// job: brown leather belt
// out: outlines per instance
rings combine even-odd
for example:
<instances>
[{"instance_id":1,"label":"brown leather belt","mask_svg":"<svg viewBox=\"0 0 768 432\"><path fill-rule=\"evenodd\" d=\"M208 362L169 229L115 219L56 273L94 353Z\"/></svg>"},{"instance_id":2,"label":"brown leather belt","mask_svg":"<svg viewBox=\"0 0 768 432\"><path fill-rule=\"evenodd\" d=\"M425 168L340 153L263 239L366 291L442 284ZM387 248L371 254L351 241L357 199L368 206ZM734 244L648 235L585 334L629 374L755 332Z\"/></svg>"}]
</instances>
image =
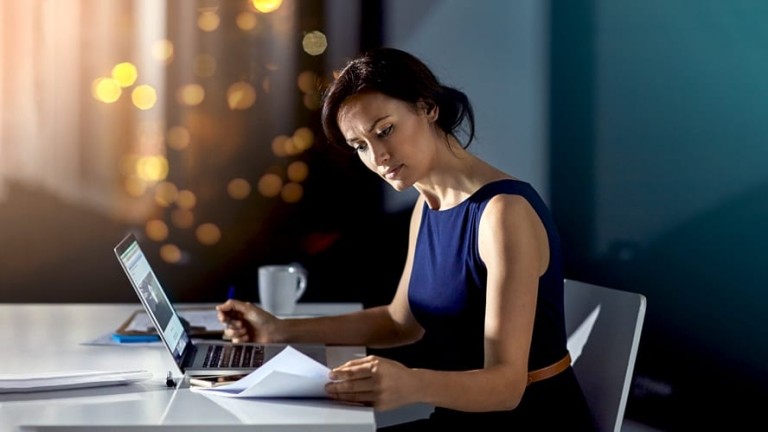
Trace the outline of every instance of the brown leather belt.
<instances>
[{"instance_id":1,"label":"brown leather belt","mask_svg":"<svg viewBox=\"0 0 768 432\"><path fill-rule=\"evenodd\" d=\"M560 360L548 366L532 371L528 373L527 385L552 377L567 369L571 364L571 358L569 353L567 352L565 356Z\"/></svg>"}]
</instances>

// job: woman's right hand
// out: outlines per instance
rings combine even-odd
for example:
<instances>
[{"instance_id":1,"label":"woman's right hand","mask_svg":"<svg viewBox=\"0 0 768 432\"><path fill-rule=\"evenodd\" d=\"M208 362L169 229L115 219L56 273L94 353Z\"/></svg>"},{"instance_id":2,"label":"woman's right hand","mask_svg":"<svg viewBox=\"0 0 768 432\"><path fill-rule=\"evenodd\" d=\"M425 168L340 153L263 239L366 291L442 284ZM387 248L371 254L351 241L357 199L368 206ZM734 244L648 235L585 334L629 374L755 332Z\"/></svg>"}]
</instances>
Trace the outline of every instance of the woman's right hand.
<instances>
[{"instance_id":1,"label":"woman's right hand","mask_svg":"<svg viewBox=\"0 0 768 432\"><path fill-rule=\"evenodd\" d=\"M218 320L225 325L224 338L229 339L236 343L248 342L267 343L276 342L275 337L275 331L280 322L280 319L257 306L251 303L231 299L223 303L216 306Z\"/></svg>"}]
</instances>

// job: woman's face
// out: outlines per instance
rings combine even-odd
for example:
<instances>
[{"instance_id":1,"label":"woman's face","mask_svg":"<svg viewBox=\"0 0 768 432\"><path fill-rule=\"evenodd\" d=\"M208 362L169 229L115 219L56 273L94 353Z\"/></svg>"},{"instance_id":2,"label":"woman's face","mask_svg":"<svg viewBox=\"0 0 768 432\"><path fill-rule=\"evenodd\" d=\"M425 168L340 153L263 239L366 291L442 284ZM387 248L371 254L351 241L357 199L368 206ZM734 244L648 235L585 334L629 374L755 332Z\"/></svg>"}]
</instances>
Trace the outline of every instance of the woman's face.
<instances>
[{"instance_id":1,"label":"woman's face","mask_svg":"<svg viewBox=\"0 0 768 432\"><path fill-rule=\"evenodd\" d=\"M379 175L394 188L399 191L405 190L428 174L435 150L435 145L439 144L433 123L437 116L436 108L428 113L426 109L420 106L415 107L405 102L377 93L371 92L356 95L346 100L339 110L338 125L348 144L356 150L362 162L371 170Z\"/></svg>"}]
</instances>

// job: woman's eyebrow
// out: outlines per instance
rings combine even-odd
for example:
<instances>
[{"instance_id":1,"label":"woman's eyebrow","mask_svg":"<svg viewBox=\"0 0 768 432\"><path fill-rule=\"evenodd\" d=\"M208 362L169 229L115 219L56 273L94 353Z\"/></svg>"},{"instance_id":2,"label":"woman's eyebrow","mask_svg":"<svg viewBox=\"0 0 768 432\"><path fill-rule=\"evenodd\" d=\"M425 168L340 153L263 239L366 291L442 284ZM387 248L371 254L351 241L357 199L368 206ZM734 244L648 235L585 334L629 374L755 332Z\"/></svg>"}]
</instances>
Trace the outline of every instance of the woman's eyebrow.
<instances>
[{"instance_id":1,"label":"woman's eyebrow","mask_svg":"<svg viewBox=\"0 0 768 432\"><path fill-rule=\"evenodd\" d=\"M368 134L372 133L379 122L389 117L389 115L384 115L374 120L369 127L366 132ZM351 144L357 141L359 141L359 138L355 137L354 137L347 139L345 137L345 141L349 144Z\"/></svg>"},{"instance_id":2,"label":"woman's eyebrow","mask_svg":"<svg viewBox=\"0 0 768 432\"><path fill-rule=\"evenodd\" d=\"M388 115L384 115L384 116L378 118L373 121L367 132L369 135L374 130L377 124L388 117Z\"/></svg>"}]
</instances>

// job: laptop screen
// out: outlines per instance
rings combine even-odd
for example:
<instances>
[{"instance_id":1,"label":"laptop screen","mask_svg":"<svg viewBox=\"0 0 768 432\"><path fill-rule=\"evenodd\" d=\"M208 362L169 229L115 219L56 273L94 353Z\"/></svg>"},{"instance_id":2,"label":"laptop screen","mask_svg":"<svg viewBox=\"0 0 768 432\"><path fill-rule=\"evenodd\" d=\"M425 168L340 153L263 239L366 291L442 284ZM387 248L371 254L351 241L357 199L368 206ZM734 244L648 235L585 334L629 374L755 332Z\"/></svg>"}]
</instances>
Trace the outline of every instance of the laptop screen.
<instances>
[{"instance_id":1,"label":"laptop screen","mask_svg":"<svg viewBox=\"0 0 768 432\"><path fill-rule=\"evenodd\" d=\"M165 293L139 245L137 240L133 234L128 234L115 249L121 264L152 320L156 328L163 340L172 352L176 363L180 362L190 340L181 320Z\"/></svg>"}]
</instances>

